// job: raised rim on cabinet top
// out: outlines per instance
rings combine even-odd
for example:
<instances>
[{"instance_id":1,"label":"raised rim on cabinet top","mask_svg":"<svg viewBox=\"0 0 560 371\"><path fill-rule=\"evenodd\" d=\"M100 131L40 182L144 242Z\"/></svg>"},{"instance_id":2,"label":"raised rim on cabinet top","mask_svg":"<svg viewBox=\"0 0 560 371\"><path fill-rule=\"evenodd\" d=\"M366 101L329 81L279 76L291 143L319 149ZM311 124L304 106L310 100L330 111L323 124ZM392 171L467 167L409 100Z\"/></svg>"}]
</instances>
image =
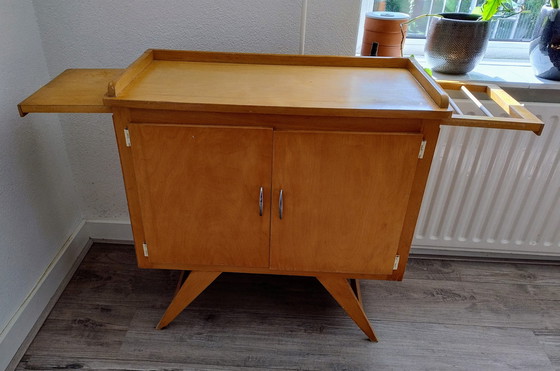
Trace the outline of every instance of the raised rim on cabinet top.
<instances>
[{"instance_id":1,"label":"raised rim on cabinet top","mask_svg":"<svg viewBox=\"0 0 560 371\"><path fill-rule=\"evenodd\" d=\"M251 112L284 114L316 114L320 111L325 114L343 116L378 117L401 117L446 118L451 116L447 93L411 58L384 58L333 56L233 53L196 51L160 50L149 49L131 64L119 79L110 83L104 100L107 105L134 108L158 108L172 110L182 110L228 112ZM238 99L236 90L239 86L239 91L249 92L259 88L266 94L254 93ZM279 85L277 96L266 83ZM229 83L229 93L221 93L226 91L221 82ZM220 72L226 76L226 81L215 78ZM299 84L300 88L291 88L290 83ZM298 95L293 99L278 99ZM287 83L283 78L283 74L288 78ZM253 69L245 65L256 65Z\"/></svg>"}]
</instances>

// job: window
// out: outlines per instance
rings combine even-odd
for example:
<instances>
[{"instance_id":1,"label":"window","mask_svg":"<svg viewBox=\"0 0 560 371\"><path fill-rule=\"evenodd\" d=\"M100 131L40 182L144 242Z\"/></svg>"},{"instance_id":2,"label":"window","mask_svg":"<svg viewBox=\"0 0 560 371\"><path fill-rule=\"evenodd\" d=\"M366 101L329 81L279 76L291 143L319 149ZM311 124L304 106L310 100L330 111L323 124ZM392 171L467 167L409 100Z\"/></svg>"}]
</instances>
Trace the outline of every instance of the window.
<instances>
[{"instance_id":1,"label":"window","mask_svg":"<svg viewBox=\"0 0 560 371\"><path fill-rule=\"evenodd\" d=\"M527 11L508 18L503 18L492 20L489 51L492 58L515 59L529 59L525 53L528 49L527 42L532 39L535 24L539 15L541 8L548 0L518 0L517 4ZM484 0L362 0L359 39L358 45L361 45L365 13L374 10L383 10L406 13L413 18L422 14L435 14L445 12L471 12L477 6L481 4ZM425 39L426 31L429 25L430 17L425 17L409 24L405 46L405 55L408 48L414 55L422 54L423 41L418 39Z\"/></svg>"}]
</instances>

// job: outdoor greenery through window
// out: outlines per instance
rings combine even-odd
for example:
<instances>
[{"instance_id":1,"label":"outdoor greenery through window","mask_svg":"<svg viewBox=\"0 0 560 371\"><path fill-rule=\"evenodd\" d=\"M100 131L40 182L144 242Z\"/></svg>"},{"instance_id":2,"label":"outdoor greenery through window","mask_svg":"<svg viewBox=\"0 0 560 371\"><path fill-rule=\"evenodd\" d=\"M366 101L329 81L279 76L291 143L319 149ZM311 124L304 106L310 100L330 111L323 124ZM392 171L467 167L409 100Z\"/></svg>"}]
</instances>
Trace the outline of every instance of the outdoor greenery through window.
<instances>
[{"instance_id":1,"label":"outdoor greenery through window","mask_svg":"<svg viewBox=\"0 0 560 371\"><path fill-rule=\"evenodd\" d=\"M423 14L435 14L445 12L464 12L471 13L474 8L481 5L484 0L364 0L363 9L367 9L367 11L378 10L407 13L413 18ZM508 18L500 18L492 20L490 40L499 41L530 41L532 37L534 27L541 8L548 0L519 0L515 2L519 10L526 10ZM430 21L430 17L424 17L409 24L407 38L425 38L427 28Z\"/></svg>"}]
</instances>

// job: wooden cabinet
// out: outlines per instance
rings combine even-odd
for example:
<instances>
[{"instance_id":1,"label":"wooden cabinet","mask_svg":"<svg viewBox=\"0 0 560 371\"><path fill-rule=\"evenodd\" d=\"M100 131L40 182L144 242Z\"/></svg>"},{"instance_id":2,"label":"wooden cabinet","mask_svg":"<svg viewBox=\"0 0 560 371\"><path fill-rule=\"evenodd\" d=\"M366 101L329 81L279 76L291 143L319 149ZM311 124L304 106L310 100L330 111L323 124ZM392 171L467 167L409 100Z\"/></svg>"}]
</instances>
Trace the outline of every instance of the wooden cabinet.
<instances>
[{"instance_id":1,"label":"wooden cabinet","mask_svg":"<svg viewBox=\"0 0 560 371\"><path fill-rule=\"evenodd\" d=\"M413 60L402 58L372 58L270 55L149 50L125 70L68 70L17 106L22 116L30 112L112 112L139 267L146 268L191 270L156 327L165 327L223 272L315 276L371 340L377 340L361 304L358 279L399 280L403 278L415 226L441 124L541 131L542 122L496 87L468 85L472 91L485 92L511 115L507 118L465 116L451 110L449 96ZM464 84L445 83L446 88L465 90Z\"/></svg>"},{"instance_id":2,"label":"wooden cabinet","mask_svg":"<svg viewBox=\"0 0 560 371\"><path fill-rule=\"evenodd\" d=\"M362 133L290 131L276 131L266 128L222 127L139 123L128 125L134 172L136 178L148 260L155 264L184 264L190 266L266 267L284 271L333 272L353 274L392 274L422 139L420 134Z\"/></svg>"}]
</instances>

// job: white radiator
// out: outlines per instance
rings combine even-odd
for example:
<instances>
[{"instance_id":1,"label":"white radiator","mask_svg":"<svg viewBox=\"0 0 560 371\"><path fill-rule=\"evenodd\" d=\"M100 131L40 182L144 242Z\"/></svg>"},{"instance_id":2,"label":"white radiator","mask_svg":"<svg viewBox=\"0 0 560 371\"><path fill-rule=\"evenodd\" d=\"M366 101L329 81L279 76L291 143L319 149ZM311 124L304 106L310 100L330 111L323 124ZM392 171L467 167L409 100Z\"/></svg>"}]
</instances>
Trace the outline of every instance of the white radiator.
<instances>
[{"instance_id":1,"label":"white radiator","mask_svg":"<svg viewBox=\"0 0 560 371\"><path fill-rule=\"evenodd\" d=\"M560 257L560 104L529 103L525 106L545 122L544 133L539 137L530 132L442 126L415 232L413 253L447 252L452 254L485 255L498 253L519 254L535 257ZM468 115L472 109L463 105L462 110Z\"/></svg>"}]
</instances>

